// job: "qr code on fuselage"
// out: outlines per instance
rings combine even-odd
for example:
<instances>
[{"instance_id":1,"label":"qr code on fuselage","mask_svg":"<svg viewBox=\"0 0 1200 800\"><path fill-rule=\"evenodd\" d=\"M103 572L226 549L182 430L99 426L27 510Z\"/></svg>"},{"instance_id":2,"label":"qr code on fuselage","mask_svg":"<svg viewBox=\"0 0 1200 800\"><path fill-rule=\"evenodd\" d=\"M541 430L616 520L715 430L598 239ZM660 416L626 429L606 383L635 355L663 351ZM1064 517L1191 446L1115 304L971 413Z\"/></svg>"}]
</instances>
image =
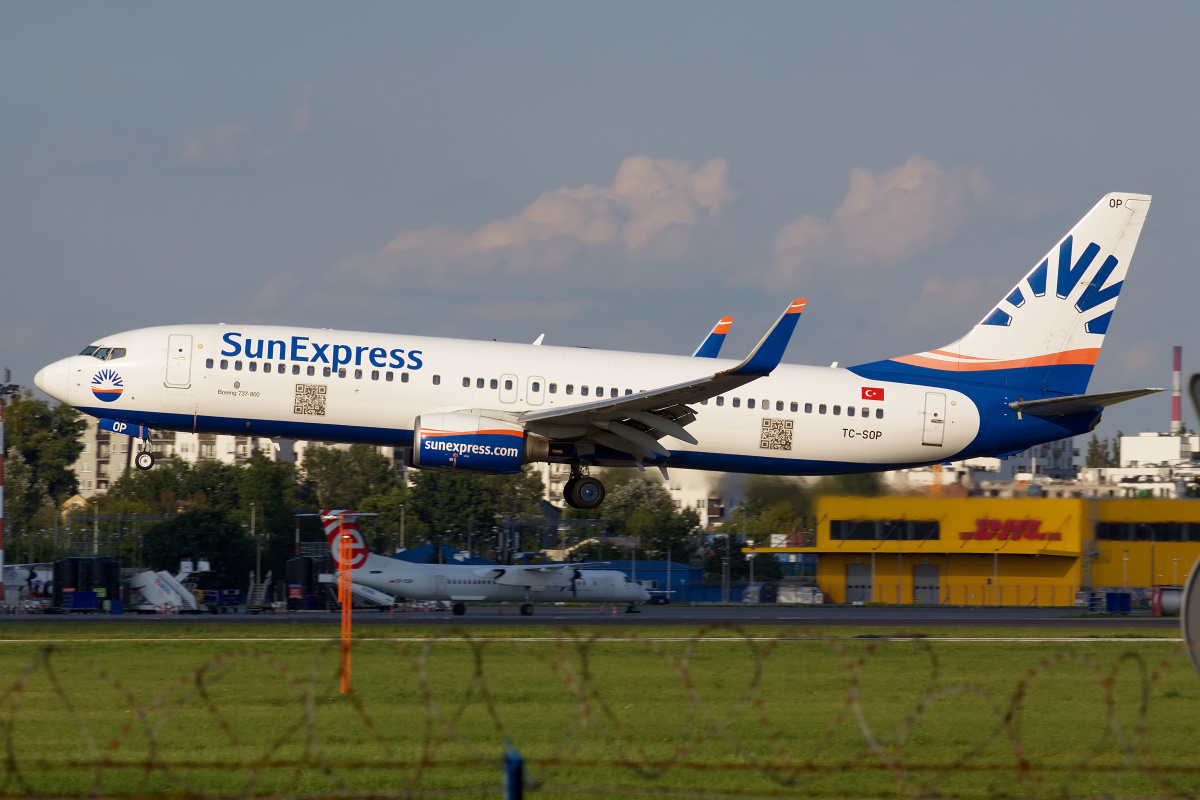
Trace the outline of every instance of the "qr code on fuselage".
<instances>
[{"instance_id":1,"label":"qr code on fuselage","mask_svg":"<svg viewBox=\"0 0 1200 800\"><path fill-rule=\"evenodd\" d=\"M792 450L793 428L793 420L764 418L762 422L760 445L760 449L781 450Z\"/></svg>"},{"instance_id":2,"label":"qr code on fuselage","mask_svg":"<svg viewBox=\"0 0 1200 800\"><path fill-rule=\"evenodd\" d=\"M294 414L325 416L326 410L327 386L312 384L295 384Z\"/></svg>"}]
</instances>

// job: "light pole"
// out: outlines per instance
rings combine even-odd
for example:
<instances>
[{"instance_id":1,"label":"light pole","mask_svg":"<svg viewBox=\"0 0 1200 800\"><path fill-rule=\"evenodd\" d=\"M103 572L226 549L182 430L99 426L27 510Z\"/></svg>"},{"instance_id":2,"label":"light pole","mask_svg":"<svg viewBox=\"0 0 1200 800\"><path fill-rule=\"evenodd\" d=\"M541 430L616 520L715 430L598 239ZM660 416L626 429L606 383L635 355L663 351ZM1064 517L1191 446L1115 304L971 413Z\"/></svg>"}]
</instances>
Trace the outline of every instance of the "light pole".
<instances>
[{"instance_id":1,"label":"light pole","mask_svg":"<svg viewBox=\"0 0 1200 800\"><path fill-rule=\"evenodd\" d=\"M251 535L255 542L256 552L256 559L255 582L260 584L261 580L261 547L256 532L256 504L251 502Z\"/></svg>"},{"instance_id":2,"label":"light pole","mask_svg":"<svg viewBox=\"0 0 1200 800\"><path fill-rule=\"evenodd\" d=\"M1124 552L1122 561L1123 573L1123 588L1128 588L1128 562L1130 561L1127 548Z\"/></svg>"},{"instance_id":3,"label":"light pole","mask_svg":"<svg viewBox=\"0 0 1200 800\"><path fill-rule=\"evenodd\" d=\"M402 552L405 548L405 504L401 502L400 507L401 514L400 533L400 549Z\"/></svg>"},{"instance_id":4,"label":"light pole","mask_svg":"<svg viewBox=\"0 0 1200 800\"><path fill-rule=\"evenodd\" d=\"M1178 585L1178 576L1177 572L1178 562L1182 559L1178 558L1172 558L1173 566L1173 584Z\"/></svg>"}]
</instances>

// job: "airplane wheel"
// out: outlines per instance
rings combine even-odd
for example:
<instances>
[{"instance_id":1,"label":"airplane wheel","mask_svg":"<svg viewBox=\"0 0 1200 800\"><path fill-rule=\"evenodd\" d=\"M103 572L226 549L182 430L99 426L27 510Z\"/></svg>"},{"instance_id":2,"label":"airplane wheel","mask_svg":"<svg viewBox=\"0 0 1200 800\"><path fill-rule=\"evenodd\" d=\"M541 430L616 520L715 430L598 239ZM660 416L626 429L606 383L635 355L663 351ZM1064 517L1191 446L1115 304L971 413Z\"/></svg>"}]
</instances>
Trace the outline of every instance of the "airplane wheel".
<instances>
[{"instance_id":1,"label":"airplane wheel","mask_svg":"<svg viewBox=\"0 0 1200 800\"><path fill-rule=\"evenodd\" d=\"M152 468L154 464L154 458L153 454L147 451L141 451L136 454L134 458L134 463L137 468L141 470L148 470Z\"/></svg>"},{"instance_id":2,"label":"airplane wheel","mask_svg":"<svg viewBox=\"0 0 1200 800\"><path fill-rule=\"evenodd\" d=\"M455 603L452 607L452 612L454 616L461 616L465 615L466 608L464 603Z\"/></svg>"},{"instance_id":3,"label":"airplane wheel","mask_svg":"<svg viewBox=\"0 0 1200 800\"><path fill-rule=\"evenodd\" d=\"M588 476L582 476L568 483L569 491L566 496L568 504L575 508L582 509L593 509L597 507L603 502L605 495L605 490L601 481L594 477Z\"/></svg>"},{"instance_id":4,"label":"airplane wheel","mask_svg":"<svg viewBox=\"0 0 1200 800\"><path fill-rule=\"evenodd\" d=\"M565 501L569 506L577 508L575 504L574 495L575 488L580 477L572 477L564 484L563 491L563 497Z\"/></svg>"},{"instance_id":5,"label":"airplane wheel","mask_svg":"<svg viewBox=\"0 0 1200 800\"><path fill-rule=\"evenodd\" d=\"M523 616L531 616L533 613L533 605L526 603L528 604L523 604L520 608L520 614Z\"/></svg>"}]
</instances>

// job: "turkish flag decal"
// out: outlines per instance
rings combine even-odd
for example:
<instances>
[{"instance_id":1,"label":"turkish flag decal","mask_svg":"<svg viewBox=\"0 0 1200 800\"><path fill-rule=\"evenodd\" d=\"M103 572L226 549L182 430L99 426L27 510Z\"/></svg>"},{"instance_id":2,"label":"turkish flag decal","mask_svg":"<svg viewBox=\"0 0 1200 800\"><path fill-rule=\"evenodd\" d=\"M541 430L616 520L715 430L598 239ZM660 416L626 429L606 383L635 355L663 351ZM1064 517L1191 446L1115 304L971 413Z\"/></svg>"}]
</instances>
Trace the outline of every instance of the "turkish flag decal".
<instances>
[{"instance_id":1,"label":"turkish flag decal","mask_svg":"<svg viewBox=\"0 0 1200 800\"><path fill-rule=\"evenodd\" d=\"M884 399L884 388L866 387L862 387L862 400L883 401Z\"/></svg>"}]
</instances>

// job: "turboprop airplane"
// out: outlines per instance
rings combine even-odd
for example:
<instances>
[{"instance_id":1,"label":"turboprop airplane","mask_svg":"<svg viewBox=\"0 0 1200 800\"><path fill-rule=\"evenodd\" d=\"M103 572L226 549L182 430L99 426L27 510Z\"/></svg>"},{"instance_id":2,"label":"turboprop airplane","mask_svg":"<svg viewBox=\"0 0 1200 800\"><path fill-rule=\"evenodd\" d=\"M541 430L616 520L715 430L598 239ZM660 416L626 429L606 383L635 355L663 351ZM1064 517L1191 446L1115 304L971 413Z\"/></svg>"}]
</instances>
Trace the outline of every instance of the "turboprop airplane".
<instances>
[{"instance_id":1,"label":"turboprop airplane","mask_svg":"<svg viewBox=\"0 0 1200 800\"><path fill-rule=\"evenodd\" d=\"M343 570L339 535L350 537L350 581L399 598L422 601L450 601L454 615L465 615L465 602L521 602L520 613L526 616L533 614L533 602L588 602L626 605L628 612L649 599L648 591L621 571L596 569L600 563L553 563L541 565L486 565L417 564L371 553L359 531L354 511L326 510L321 512L334 563Z\"/></svg>"},{"instance_id":2,"label":"turboprop airplane","mask_svg":"<svg viewBox=\"0 0 1200 800\"><path fill-rule=\"evenodd\" d=\"M47 394L101 420L100 427L146 440L151 429L407 446L416 468L513 474L528 463L549 461L571 465L564 498L575 508L594 508L604 500L604 486L588 469L599 466L681 468L781 475L817 475L898 469L981 456L1003 456L1094 429L1106 406L1162 390L1147 389L1091 394L1085 393L1149 208L1147 195L1108 193L961 338L943 347L844 368L779 364L806 301L796 299L742 361L545 346L533 345L273 326L180 324L108 335L39 371L34 382ZM139 468L151 468L154 456L144 448L134 459Z\"/></svg>"}]
</instances>

